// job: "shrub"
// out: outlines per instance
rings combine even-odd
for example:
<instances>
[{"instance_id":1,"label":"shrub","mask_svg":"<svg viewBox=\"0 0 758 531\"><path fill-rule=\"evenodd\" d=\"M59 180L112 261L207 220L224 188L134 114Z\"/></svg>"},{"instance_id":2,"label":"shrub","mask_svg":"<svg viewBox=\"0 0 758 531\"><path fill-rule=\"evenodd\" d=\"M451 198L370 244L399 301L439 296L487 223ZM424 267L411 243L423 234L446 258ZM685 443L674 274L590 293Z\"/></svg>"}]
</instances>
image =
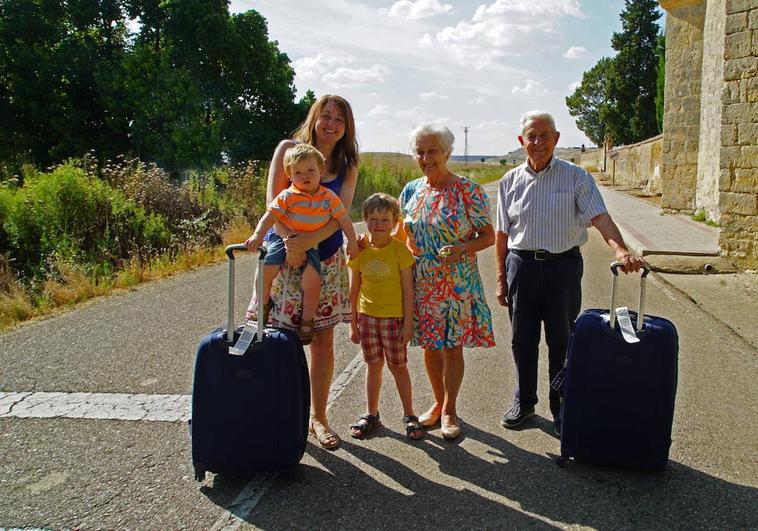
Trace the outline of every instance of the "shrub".
<instances>
[{"instance_id":1,"label":"shrub","mask_svg":"<svg viewBox=\"0 0 758 531\"><path fill-rule=\"evenodd\" d=\"M144 209L101 180L88 176L83 169L69 164L57 168L51 173L42 173L26 179L22 188L15 192L11 208L7 211L4 226L8 236L10 253L16 258L14 265L21 273L42 280L50 274L56 275L56 263L76 263L91 268L104 261L116 263L133 255L144 259L165 249L169 242L169 233L164 219L158 215L146 213Z\"/></svg>"}]
</instances>

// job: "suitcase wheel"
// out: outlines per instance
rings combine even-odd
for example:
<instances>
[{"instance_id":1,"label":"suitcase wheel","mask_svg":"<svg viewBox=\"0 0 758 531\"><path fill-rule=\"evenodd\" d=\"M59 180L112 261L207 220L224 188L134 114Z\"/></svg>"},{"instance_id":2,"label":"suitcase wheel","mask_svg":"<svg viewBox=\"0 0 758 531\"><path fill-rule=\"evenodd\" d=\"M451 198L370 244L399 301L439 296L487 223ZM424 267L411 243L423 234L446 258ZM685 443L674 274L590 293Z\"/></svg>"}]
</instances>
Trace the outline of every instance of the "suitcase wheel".
<instances>
[{"instance_id":1,"label":"suitcase wheel","mask_svg":"<svg viewBox=\"0 0 758 531\"><path fill-rule=\"evenodd\" d=\"M555 460L556 465L561 468L563 468L565 465L567 460L566 459L564 456L558 456Z\"/></svg>"},{"instance_id":2,"label":"suitcase wheel","mask_svg":"<svg viewBox=\"0 0 758 531\"><path fill-rule=\"evenodd\" d=\"M197 466L194 468L195 474L195 480L199 482L202 482L205 478L206 473L206 469L202 467Z\"/></svg>"}]
</instances>

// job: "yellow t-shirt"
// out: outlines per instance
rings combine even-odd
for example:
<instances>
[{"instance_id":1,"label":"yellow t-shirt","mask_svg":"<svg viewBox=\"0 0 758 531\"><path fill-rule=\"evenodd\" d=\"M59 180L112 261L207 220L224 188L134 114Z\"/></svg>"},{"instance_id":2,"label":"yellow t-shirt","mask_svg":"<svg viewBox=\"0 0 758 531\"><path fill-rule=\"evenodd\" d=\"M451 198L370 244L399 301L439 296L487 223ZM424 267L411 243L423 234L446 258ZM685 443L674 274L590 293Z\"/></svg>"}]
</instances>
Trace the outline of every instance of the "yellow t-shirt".
<instances>
[{"instance_id":1,"label":"yellow t-shirt","mask_svg":"<svg viewBox=\"0 0 758 531\"><path fill-rule=\"evenodd\" d=\"M403 307L400 271L412 266L415 262L414 257L403 243L393 238L387 245L381 248L376 248L369 246L363 249L355 259L349 260L348 266L361 273L361 285L357 312L374 317L403 317Z\"/></svg>"}]
</instances>

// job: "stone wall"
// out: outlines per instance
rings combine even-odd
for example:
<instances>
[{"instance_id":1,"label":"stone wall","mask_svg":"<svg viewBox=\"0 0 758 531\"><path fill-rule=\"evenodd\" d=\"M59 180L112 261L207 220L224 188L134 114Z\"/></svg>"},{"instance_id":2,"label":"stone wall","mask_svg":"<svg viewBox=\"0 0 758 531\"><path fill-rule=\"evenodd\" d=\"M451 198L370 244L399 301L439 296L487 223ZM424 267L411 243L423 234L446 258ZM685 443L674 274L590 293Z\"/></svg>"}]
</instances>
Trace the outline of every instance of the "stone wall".
<instances>
[{"instance_id":1,"label":"stone wall","mask_svg":"<svg viewBox=\"0 0 758 531\"><path fill-rule=\"evenodd\" d=\"M670 0L659 2L666 10L666 54L664 108L662 158L662 209L673 211L694 212L697 182L698 151L700 136L700 100L703 54L703 30L705 18L705 1L694 2Z\"/></svg>"},{"instance_id":2,"label":"stone wall","mask_svg":"<svg viewBox=\"0 0 758 531\"><path fill-rule=\"evenodd\" d=\"M609 151L608 173L613 184L639 189L647 194L658 195L662 193L661 173L663 136L660 135L632 145L619 147Z\"/></svg>"},{"instance_id":3,"label":"stone wall","mask_svg":"<svg viewBox=\"0 0 758 531\"><path fill-rule=\"evenodd\" d=\"M603 166L603 149L593 148L595 149L589 149L582 153L578 165L591 172L599 172Z\"/></svg>"},{"instance_id":4,"label":"stone wall","mask_svg":"<svg viewBox=\"0 0 758 531\"><path fill-rule=\"evenodd\" d=\"M721 97L722 109L719 190L720 223L721 227L719 244L726 254L737 259L742 266L758 270L758 0L732 0L726 2L726 25L724 77L725 84Z\"/></svg>"},{"instance_id":5,"label":"stone wall","mask_svg":"<svg viewBox=\"0 0 758 531\"><path fill-rule=\"evenodd\" d=\"M724 83L724 56L726 9L723 1L706 2L706 11L703 35L703 54L700 117L700 130L695 207L697 211L705 214L706 218L716 222L720 220L719 199L720 151L721 147L721 94Z\"/></svg>"}]
</instances>

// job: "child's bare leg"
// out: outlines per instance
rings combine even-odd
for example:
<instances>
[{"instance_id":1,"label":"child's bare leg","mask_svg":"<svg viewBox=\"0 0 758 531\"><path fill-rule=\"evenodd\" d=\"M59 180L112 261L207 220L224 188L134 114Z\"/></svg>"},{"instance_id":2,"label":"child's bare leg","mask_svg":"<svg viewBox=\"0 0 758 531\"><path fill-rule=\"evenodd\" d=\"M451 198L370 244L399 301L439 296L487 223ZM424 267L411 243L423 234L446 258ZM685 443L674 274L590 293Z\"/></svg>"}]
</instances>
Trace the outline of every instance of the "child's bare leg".
<instances>
[{"instance_id":1,"label":"child's bare leg","mask_svg":"<svg viewBox=\"0 0 758 531\"><path fill-rule=\"evenodd\" d=\"M394 365L388 365L389 370L394 378L396 386L403 408L404 416L414 416L412 390L412 385L407 365L398 366Z\"/></svg>"},{"instance_id":2,"label":"child's bare leg","mask_svg":"<svg viewBox=\"0 0 758 531\"><path fill-rule=\"evenodd\" d=\"M301 322L309 321L313 319L317 308L320 296L320 275L313 266L306 264L302 277L301 286L303 291L302 310Z\"/></svg>"},{"instance_id":3,"label":"child's bare leg","mask_svg":"<svg viewBox=\"0 0 758 531\"><path fill-rule=\"evenodd\" d=\"M384 359L382 358L377 361L366 364L366 393L367 413L372 416L377 416L384 364ZM352 425L351 430L351 436L359 438L366 434L358 427ZM357 424L369 427L369 421L364 419L360 419Z\"/></svg>"},{"instance_id":4,"label":"child's bare leg","mask_svg":"<svg viewBox=\"0 0 758 531\"><path fill-rule=\"evenodd\" d=\"M250 302L246 311L246 319L251 319L253 314L257 311L256 300L257 302L257 297L262 296L262 302L264 306L270 301L270 294L273 282L280 270L281 266L279 265L265 265L262 269L262 273L260 270L256 272L255 285L257 287L258 274L263 274L263 293L259 294L256 292Z\"/></svg>"}]
</instances>

